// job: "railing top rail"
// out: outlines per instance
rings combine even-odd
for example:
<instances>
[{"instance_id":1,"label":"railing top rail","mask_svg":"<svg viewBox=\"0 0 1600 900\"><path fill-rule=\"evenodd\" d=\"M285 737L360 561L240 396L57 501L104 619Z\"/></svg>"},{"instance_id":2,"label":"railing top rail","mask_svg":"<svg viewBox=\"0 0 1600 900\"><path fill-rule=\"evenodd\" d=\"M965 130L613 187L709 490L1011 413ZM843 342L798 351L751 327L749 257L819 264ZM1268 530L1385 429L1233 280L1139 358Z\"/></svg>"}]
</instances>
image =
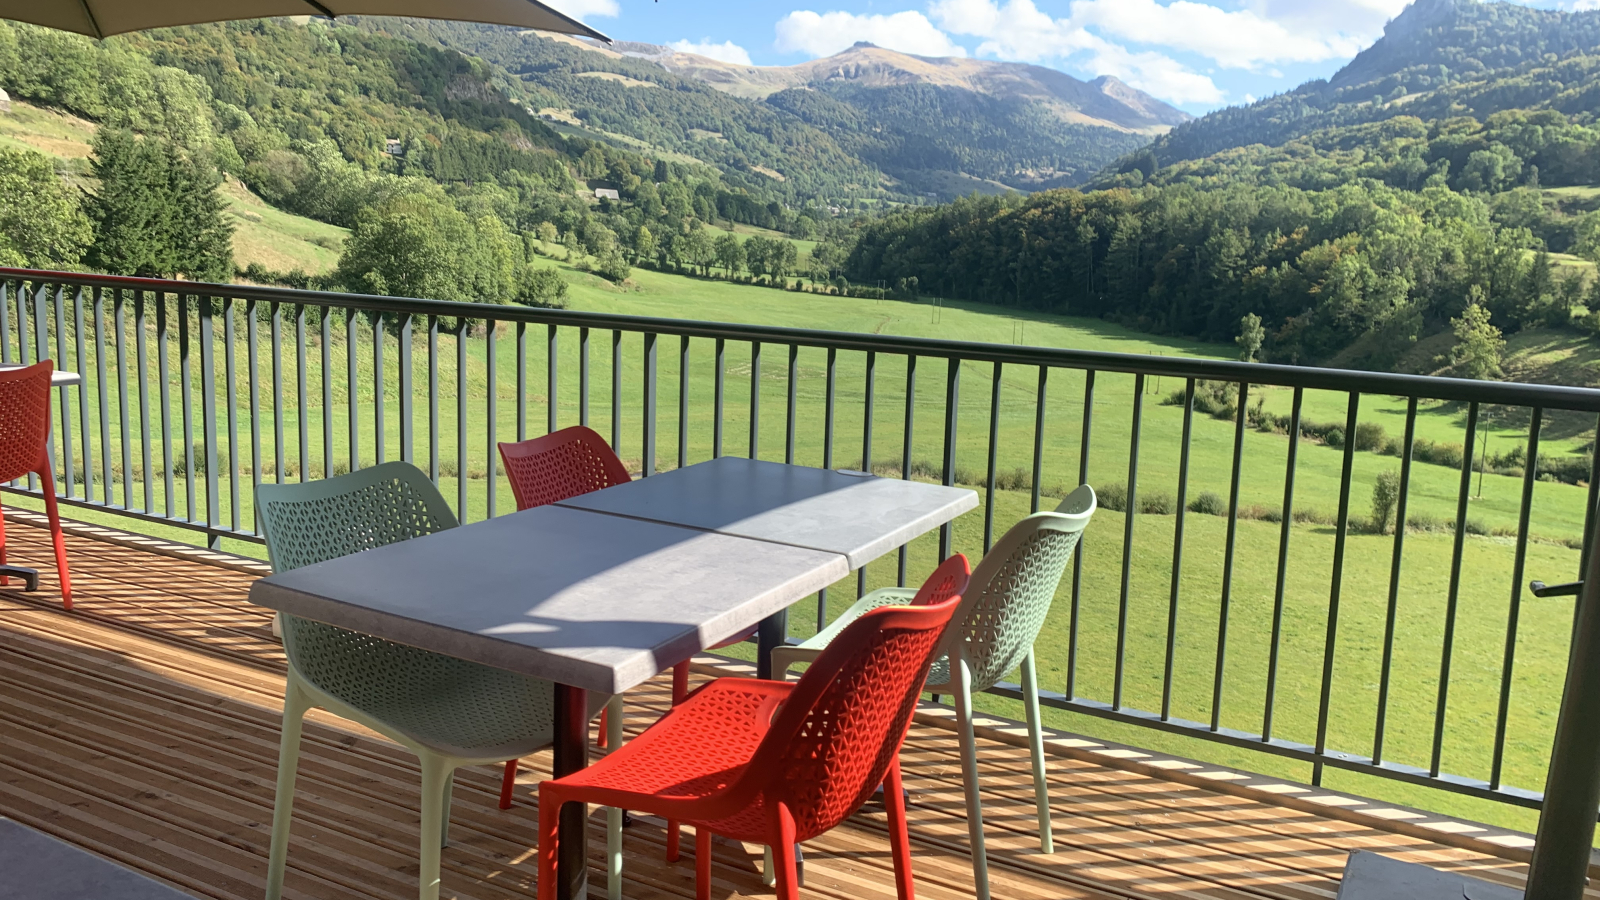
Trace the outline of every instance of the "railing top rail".
<instances>
[{"instance_id":1,"label":"railing top rail","mask_svg":"<svg viewBox=\"0 0 1600 900\"><path fill-rule=\"evenodd\" d=\"M987 343L627 315L292 289L0 267L0 279L309 305L391 313L546 324L760 342L1024 365L1083 369L1438 400L1559 409L1600 413L1600 390L1573 386L1501 382L1353 370Z\"/></svg>"}]
</instances>

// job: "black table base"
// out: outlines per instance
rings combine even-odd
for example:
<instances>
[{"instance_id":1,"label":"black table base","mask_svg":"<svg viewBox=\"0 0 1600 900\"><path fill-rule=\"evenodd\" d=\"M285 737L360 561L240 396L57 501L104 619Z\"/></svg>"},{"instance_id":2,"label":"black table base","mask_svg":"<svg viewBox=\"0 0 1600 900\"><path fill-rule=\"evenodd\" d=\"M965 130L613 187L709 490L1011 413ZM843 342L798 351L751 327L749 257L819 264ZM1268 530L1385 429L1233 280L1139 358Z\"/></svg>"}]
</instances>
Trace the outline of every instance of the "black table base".
<instances>
[{"instance_id":1,"label":"black table base","mask_svg":"<svg viewBox=\"0 0 1600 900\"><path fill-rule=\"evenodd\" d=\"M588 699L586 690L557 683L555 687L555 723L553 776L560 778L585 768L588 763ZM587 814L586 803L566 803L561 811L558 828L559 844L557 897L561 900L584 900L587 896Z\"/></svg>"}]
</instances>

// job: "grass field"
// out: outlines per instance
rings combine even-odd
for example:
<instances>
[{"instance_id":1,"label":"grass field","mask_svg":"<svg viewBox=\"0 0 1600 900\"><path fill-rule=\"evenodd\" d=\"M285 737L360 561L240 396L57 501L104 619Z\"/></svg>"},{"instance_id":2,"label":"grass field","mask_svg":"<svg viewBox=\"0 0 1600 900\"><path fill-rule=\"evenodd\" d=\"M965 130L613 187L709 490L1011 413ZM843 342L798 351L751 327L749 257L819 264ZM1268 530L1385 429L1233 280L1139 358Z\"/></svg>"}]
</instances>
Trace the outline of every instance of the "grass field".
<instances>
[{"instance_id":1,"label":"grass field","mask_svg":"<svg viewBox=\"0 0 1600 900\"><path fill-rule=\"evenodd\" d=\"M638 271L623 287L549 261L571 282L574 308L684 319L707 319L1142 353L1228 356L1231 348L1145 336L1092 320L802 294ZM464 519L488 514L490 441L543 434L550 404L544 327L522 332L525 420L518 419L518 332L502 324L494 336L494 428L489 427L488 332L438 337L438 451L445 497L457 503L466 472ZM311 322L306 397L298 400L292 351L280 371L284 407L277 412L264 349L259 380L264 471L273 478L272 426L281 419L290 479L350 466L353 408L358 463L374 459L371 325L357 333L353 403L345 325L336 322L328 346L330 407L323 409L322 344ZM1469 536L1443 759L1445 771L1479 777L1489 775L1515 544L1507 537ZM1412 533L1406 540L1398 602L1387 758L1427 766L1450 562L1451 535ZM1330 710L1329 747L1370 753L1393 537L1358 532L1349 538ZM1309 522L1292 525L1274 734L1310 743L1314 738L1331 577L1333 528ZM1280 526L1247 519L1239 524L1220 722L1254 731L1261 727ZM1539 788L1553 725L1572 603L1522 596L1504 770L1507 784ZM1172 698L1173 715L1202 722L1211 719L1226 519L1191 513L1183 558ZM1172 571L1174 516L1138 514L1129 561L1125 703L1159 710ZM1086 540L1076 668L1078 695L1111 700L1125 523L1121 513L1102 511ZM787 347L763 347L760 378L754 379L749 345L728 345L723 452L749 454L751 382L760 385L759 457L786 457ZM1561 580L1576 574L1585 492L1577 486L1538 483L1525 579ZM1085 403L1081 373L1053 371L1046 402L1042 488L1046 498L1060 497L1076 482ZM1095 387L1088 481L1099 487L1126 481L1134 394L1131 376L1104 374ZM1072 715L1049 713L1056 726L1290 777L1308 778L1308 767L1268 756ZM1176 493L1181 409L1158 402L1179 383L1147 384L1142 413L1138 491ZM1002 475L1031 465L1038 371L1008 366L998 373L997 462ZM966 363L960 372L957 478L982 488L996 372L989 364ZM232 505L233 473L250 470L250 427L242 321L235 333L237 438L225 441L216 490L221 521L251 526L248 479L239 479L240 503ZM823 464L826 352L803 349L795 359L794 459L802 464ZM1522 811L1381 780L1329 771L1328 785L1504 824L1532 827ZM859 466L864 426L864 355L840 352L838 359L833 465ZM876 369L873 463L899 463L906 411L906 362L884 356ZM947 371L943 360L922 360L917 367L911 457L932 463L941 457ZM1275 509L1282 502L1286 436L1247 432L1241 502ZM690 341L687 461L712 455L713 342ZM1196 415L1190 493L1229 491L1233 423ZM1341 451L1301 442L1295 506L1331 515L1339 504ZM666 336L659 342L657 459L663 469L677 464L680 341ZM641 337L623 336L619 450L636 467L641 455ZM1064 688L1073 617L1065 585L1037 647L1047 688ZM1452 468L1415 464L1411 513L1452 518L1459 473ZM1515 530L1521 480L1489 474L1470 514L1488 530ZM611 438L611 334L591 335L589 423ZM580 421L578 335L565 327L558 332L557 425ZM390 336L384 350L385 457L398 457L398 346ZM428 462L427 341L420 331L414 346L416 459ZM1349 495L1353 518L1365 518L1375 476L1399 460L1358 452ZM1029 511L1026 487L995 492L995 535ZM1430 407L1418 431L1460 442L1461 410ZM984 544L982 509L956 524L955 547L977 559ZM1344 397L1308 393L1306 418L1343 419ZM1369 396L1361 412L1398 435L1397 401ZM930 534L910 548L911 580L932 569L937 542ZM178 356L172 350L170 418L175 453L181 456ZM893 556L869 566L869 588L894 581ZM810 634L816 616L809 601L795 607L793 633ZM828 594L835 613L856 596L853 578ZM97 341L88 340L83 360L67 354L69 367L93 372ZM514 508L508 487L493 481L496 512ZM134 459L133 505L144 505L140 460ZM111 461L121 467L120 432L112 412ZM174 513L189 510L181 475L175 478ZM102 435L94 423L87 433L99 472ZM1518 423L1506 420L1495 438L1517 439ZM198 389L190 386L195 429L201 420ZM207 502L204 480L196 486L196 515ZM1017 713L1002 700L985 699L990 710ZM122 401L112 384L105 401L114 412ZM94 411L101 401L93 383L84 398ZM256 546L227 540L228 549L260 553ZM161 475L153 472L157 508L163 505ZM230 420L221 383L220 428ZM141 427L135 396L129 430ZM1282 403L1288 392L1268 393L1269 406ZM1555 443L1587 440L1575 430ZM299 457L301 427L309 453Z\"/></svg>"}]
</instances>

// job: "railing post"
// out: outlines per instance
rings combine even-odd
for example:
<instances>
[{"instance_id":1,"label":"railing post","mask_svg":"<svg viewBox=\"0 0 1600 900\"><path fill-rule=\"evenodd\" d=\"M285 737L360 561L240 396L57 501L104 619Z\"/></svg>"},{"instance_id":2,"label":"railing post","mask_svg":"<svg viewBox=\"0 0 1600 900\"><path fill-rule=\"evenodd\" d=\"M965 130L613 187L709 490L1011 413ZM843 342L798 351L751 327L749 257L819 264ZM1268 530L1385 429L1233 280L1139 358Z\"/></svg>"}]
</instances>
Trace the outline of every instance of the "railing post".
<instances>
[{"instance_id":1,"label":"railing post","mask_svg":"<svg viewBox=\"0 0 1600 900\"><path fill-rule=\"evenodd\" d=\"M1600 554L1590 553L1583 588L1578 600L1577 630L1570 651L1568 670L1545 787L1543 811L1540 817L1525 896L1539 900L1577 900L1584 895L1600 799Z\"/></svg>"}]
</instances>

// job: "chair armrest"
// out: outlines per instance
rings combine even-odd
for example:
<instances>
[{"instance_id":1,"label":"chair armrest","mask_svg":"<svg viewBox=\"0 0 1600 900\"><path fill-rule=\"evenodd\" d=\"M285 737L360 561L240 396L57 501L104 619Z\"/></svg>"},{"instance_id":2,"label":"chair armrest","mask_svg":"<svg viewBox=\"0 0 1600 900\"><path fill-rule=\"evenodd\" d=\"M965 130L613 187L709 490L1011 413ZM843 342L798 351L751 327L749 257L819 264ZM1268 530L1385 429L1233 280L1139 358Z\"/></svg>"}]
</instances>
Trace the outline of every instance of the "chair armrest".
<instances>
[{"instance_id":1,"label":"chair armrest","mask_svg":"<svg viewBox=\"0 0 1600 900\"><path fill-rule=\"evenodd\" d=\"M854 621L872 610L886 606L909 606L917 593L915 589L894 587L876 590L865 595L816 634L795 646L775 648L772 652L774 678L782 680L787 674L788 667L800 662L811 662L841 632Z\"/></svg>"}]
</instances>

